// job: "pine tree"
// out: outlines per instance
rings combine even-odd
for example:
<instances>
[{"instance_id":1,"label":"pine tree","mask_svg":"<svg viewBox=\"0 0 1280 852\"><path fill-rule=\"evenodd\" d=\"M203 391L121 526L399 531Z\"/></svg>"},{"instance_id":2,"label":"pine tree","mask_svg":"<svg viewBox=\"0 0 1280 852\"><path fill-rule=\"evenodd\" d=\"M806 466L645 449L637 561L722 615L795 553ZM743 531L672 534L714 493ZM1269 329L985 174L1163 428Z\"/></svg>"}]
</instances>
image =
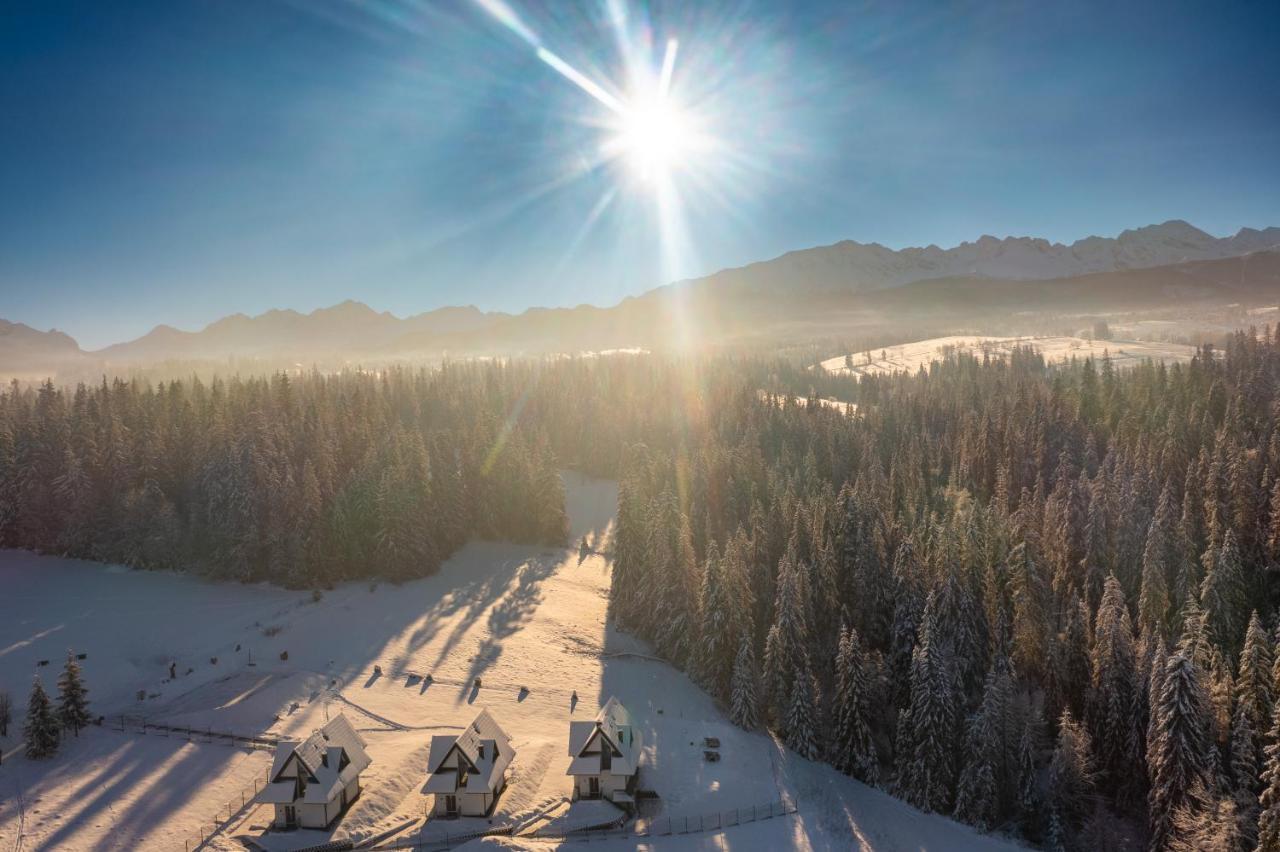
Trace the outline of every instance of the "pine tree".
<instances>
[{"instance_id":1,"label":"pine tree","mask_svg":"<svg viewBox=\"0 0 1280 852\"><path fill-rule=\"evenodd\" d=\"M833 762L841 771L874 786L878 781L878 761L869 723L870 686L863 653L857 632L850 628L841 632L836 661L834 708Z\"/></svg>"},{"instance_id":2,"label":"pine tree","mask_svg":"<svg viewBox=\"0 0 1280 852\"><path fill-rule=\"evenodd\" d=\"M807 654L803 654L800 668L795 674L790 701L783 731L783 740L786 746L802 757L812 760L819 758L816 688L808 661Z\"/></svg>"},{"instance_id":3,"label":"pine tree","mask_svg":"<svg viewBox=\"0 0 1280 852\"><path fill-rule=\"evenodd\" d=\"M26 757L33 759L40 759L51 755L56 751L59 740L59 727L51 702L37 675L33 681L24 733L26 745Z\"/></svg>"},{"instance_id":4,"label":"pine tree","mask_svg":"<svg viewBox=\"0 0 1280 852\"><path fill-rule=\"evenodd\" d=\"M731 693L731 720L738 726L748 730L753 730L759 727L759 699L757 691L757 682L758 676L750 631L744 631L741 637L733 671Z\"/></svg>"},{"instance_id":5,"label":"pine tree","mask_svg":"<svg viewBox=\"0 0 1280 852\"><path fill-rule=\"evenodd\" d=\"M87 689L84 685L79 664L73 652L69 650L64 670L58 680L59 693L58 708L58 718L64 730L71 730L78 738L79 731L90 723L91 718L88 710Z\"/></svg>"},{"instance_id":6,"label":"pine tree","mask_svg":"<svg viewBox=\"0 0 1280 852\"><path fill-rule=\"evenodd\" d=\"M1209 789L1214 780L1210 776L1208 702L1199 675L1192 661L1180 652L1168 659L1161 693L1156 704L1156 727L1148 760L1151 770L1152 782L1149 796L1150 850L1163 850L1174 835L1174 815L1179 809L1201 807L1197 791Z\"/></svg>"}]
</instances>

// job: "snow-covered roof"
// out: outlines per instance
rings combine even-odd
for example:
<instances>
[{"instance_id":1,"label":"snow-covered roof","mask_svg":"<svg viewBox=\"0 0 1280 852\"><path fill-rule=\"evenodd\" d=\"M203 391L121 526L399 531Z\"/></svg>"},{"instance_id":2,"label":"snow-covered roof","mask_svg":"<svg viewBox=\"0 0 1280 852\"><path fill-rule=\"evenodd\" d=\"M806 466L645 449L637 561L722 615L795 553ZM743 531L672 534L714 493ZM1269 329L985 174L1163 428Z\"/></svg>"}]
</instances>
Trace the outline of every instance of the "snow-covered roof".
<instances>
[{"instance_id":1,"label":"snow-covered roof","mask_svg":"<svg viewBox=\"0 0 1280 852\"><path fill-rule=\"evenodd\" d=\"M569 755L574 758L566 774L571 775L594 775L604 771L616 775L632 775L637 771L642 744L641 738L633 723L631 715L625 706L615 697L610 697L593 722L571 722L569 745ZM600 750L587 753L588 747L599 738L602 742ZM607 769L602 765L605 748L611 752Z\"/></svg>"},{"instance_id":2,"label":"snow-covered roof","mask_svg":"<svg viewBox=\"0 0 1280 852\"><path fill-rule=\"evenodd\" d=\"M305 790L301 800L307 803L325 803L336 798L344 786L370 765L371 760L367 753L367 744L341 713L303 741L282 741L277 746L268 783L256 798L260 802L267 803L288 804L296 800L298 785L294 777L281 778L281 773L295 758L306 777Z\"/></svg>"},{"instance_id":3,"label":"snow-covered roof","mask_svg":"<svg viewBox=\"0 0 1280 852\"><path fill-rule=\"evenodd\" d=\"M495 790L515 753L508 736L486 709L482 710L460 735L437 735L432 737L428 759L429 778L422 789L423 793L490 792ZM458 768L442 766L451 752L459 755L458 765L464 770L465 780L460 786Z\"/></svg>"}]
</instances>

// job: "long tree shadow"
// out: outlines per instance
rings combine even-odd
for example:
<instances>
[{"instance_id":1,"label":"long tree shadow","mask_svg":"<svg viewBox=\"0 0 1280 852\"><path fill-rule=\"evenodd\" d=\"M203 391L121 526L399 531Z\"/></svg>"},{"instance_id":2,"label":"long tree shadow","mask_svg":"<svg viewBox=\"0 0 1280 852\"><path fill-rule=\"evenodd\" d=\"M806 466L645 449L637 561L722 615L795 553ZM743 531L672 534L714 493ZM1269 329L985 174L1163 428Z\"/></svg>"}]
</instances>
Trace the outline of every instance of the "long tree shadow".
<instances>
[{"instance_id":1,"label":"long tree shadow","mask_svg":"<svg viewBox=\"0 0 1280 852\"><path fill-rule=\"evenodd\" d=\"M562 561L563 555L551 557L540 557L526 561L519 570L515 585L490 611L487 623L488 635L475 654L463 685L463 690L497 662L503 651L503 640L513 635L532 618L542 599L541 585L546 578L553 574Z\"/></svg>"}]
</instances>

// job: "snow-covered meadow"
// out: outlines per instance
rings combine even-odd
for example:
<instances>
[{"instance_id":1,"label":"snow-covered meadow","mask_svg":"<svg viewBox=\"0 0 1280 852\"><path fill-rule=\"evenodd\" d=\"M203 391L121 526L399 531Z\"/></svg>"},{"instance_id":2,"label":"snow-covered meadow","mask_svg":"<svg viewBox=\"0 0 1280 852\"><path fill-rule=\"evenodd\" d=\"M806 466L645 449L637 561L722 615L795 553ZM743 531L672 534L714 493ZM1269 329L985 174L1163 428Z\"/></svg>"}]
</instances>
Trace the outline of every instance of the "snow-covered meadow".
<instances>
[{"instance_id":1,"label":"snow-covered meadow","mask_svg":"<svg viewBox=\"0 0 1280 852\"><path fill-rule=\"evenodd\" d=\"M838 356L821 362L821 368L830 373L859 376L889 374L901 372L913 373L953 354L968 353L980 357L985 352L994 357L1005 357L1015 346L1031 346L1040 352L1048 362L1060 362L1075 358L1109 358L1115 367L1130 367L1149 359L1162 362L1189 361L1196 353L1196 347L1176 343L1126 340L1094 340L1078 337L1011 337L956 335L925 340L851 354L852 366L846 361L846 356Z\"/></svg>"},{"instance_id":2,"label":"snow-covered meadow","mask_svg":"<svg viewBox=\"0 0 1280 852\"><path fill-rule=\"evenodd\" d=\"M193 848L202 828L221 827L206 849L242 849L244 837L271 851L293 849L335 838L368 839L402 825L394 840L427 839L515 823L526 836L473 842L477 848L541 849L578 842L528 837L538 827L567 828L599 822L604 802L569 804L567 737L570 719L590 719L609 695L618 695L644 729L641 787L659 793L657 819L702 816L785 800L796 803L798 813L723 831L592 843L605 849L968 849L1012 847L936 815L926 815L821 765L794 757L763 733L742 732L683 674L649 656L649 648L605 623L610 564L605 556L616 504L615 484L566 473L572 547L556 550L487 542L470 543L435 576L399 586L348 584L321 597L268 587L207 583L191 577L139 572L12 551L0 553L0 686L12 694L18 719L0 748L0 846L14 849L116 850ZM332 830L262 834L270 810L236 802L268 771L270 752L113 725L119 714L142 715L154 723L243 734L301 737L341 711L366 737L374 763L362 778L363 794ZM460 729L486 706L511 735L517 751L509 785L490 820L423 821L429 800L422 792L430 736ZM39 672L50 688L68 647L82 653L94 712L107 716L45 761L27 761L17 746L31 673ZM703 761L703 738L719 737L721 761Z\"/></svg>"}]
</instances>

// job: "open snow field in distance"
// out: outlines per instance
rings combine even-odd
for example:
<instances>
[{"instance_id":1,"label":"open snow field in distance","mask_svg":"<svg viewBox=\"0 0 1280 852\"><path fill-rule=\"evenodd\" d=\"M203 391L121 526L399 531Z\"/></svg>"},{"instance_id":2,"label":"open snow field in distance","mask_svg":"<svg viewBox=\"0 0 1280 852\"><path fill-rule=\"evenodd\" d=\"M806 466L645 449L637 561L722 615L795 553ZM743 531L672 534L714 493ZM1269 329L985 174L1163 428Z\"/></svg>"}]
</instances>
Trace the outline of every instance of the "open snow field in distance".
<instances>
[{"instance_id":1,"label":"open snow field in distance","mask_svg":"<svg viewBox=\"0 0 1280 852\"><path fill-rule=\"evenodd\" d=\"M1115 367L1133 366L1149 359L1164 362L1189 361L1196 353L1196 347L1178 343L1120 340L1094 340L1078 337L1006 337L971 335L958 335L930 339L852 354L852 368L847 366L845 355L821 361L821 367L829 373L840 373L858 376L889 374L901 372L913 373L953 354L967 352L980 357L985 351L993 357L1004 357L1017 345L1034 347L1050 362L1064 361L1074 357L1100 359L1107 355Z\"/></svg>"}]
</instances>

